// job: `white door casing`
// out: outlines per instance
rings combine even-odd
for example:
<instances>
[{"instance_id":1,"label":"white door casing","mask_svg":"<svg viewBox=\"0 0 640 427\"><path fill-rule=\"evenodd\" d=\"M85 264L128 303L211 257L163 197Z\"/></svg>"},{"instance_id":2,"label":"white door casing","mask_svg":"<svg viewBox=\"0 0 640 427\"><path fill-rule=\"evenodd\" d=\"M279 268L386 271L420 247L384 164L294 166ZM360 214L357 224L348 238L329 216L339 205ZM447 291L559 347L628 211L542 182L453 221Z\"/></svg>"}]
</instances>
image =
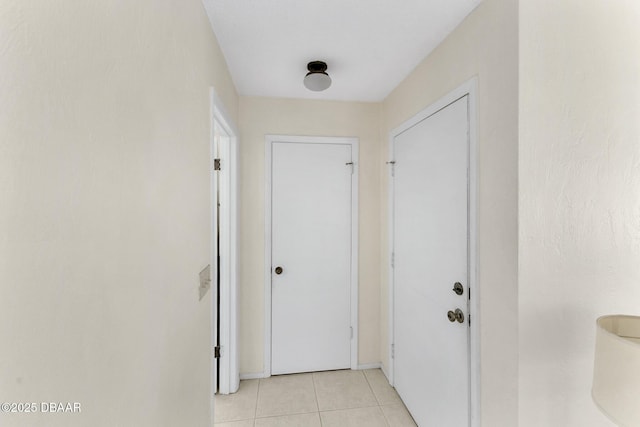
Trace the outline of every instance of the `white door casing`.
<instances>
[{"instance_id":1,"label":"white door casing","mask_svg":"<svg viewBox=\"0 0 640 427\"><path fill-rule=\"evenodd\" d=\"M391 259L390 284L390 379L419 425L445 425L455 427L478 425L477 403L478 371L476 324L478 316L475 304L477 289L475 270L475 124L473 104L475 80L454 91L395 130L390 135L391 164L390 225ZM447 312L460 308L466 317L462 323L448 321ZM461 297L452 291L455 282L463 283L464 293ZM470 311L474 317L471 329L468 322ZM474 299L469 300L469 288Z\"/></svg>"},{"instance_id":2,"label":"white door casing","mask_svg":"<svg viewBox=\"0 0 640 427\"><path fill-rule=\"evenodd\" d=\"M212 118L211 133L211 187L212 191L211 220L212 241L211 276L213 290L211 294L213 308L212 335L215 343L217 330L215 321L217 297L220 301L220 359L214 359L213 368L215 374L217 363L220 371L218 394L227 394L236 392L239 387L239 370L237 345L237 195L238 131L213 88L210 88L210 97ZM220 296L216 295L216 274L220 274ZM214 171L214 160L216 156L220 161L220 171ZM220 235L220 247L219 254L216 242L218 227ZM216 271L217 259L220 255L220 272ZM213 374L213 386L215 391L216 378ZM216 204L220 205L218 218Z\"/></svg>"},{"instance_id":3,"label":"white door casing","mask_svg":"<svg viewBox=\"0 0 640 427\"><path fill-rule=\"evenodd\" d=\"M357 366L357 139L351 138L267 136L267 232L265 287L265 322L267 326L265 341L265 375L349 368ZM275 270L276 266L283 269L279 275Z\"/></svg>"}]
</instances>

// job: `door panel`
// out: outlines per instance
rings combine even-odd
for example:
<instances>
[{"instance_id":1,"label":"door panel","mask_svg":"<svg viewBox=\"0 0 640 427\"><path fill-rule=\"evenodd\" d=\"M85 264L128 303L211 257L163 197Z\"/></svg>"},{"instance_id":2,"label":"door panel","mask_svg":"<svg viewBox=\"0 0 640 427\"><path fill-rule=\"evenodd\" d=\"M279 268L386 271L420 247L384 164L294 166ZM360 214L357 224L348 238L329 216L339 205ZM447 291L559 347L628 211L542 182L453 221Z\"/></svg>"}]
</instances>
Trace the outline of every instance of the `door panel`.
<instances>
[{"instance_id":1,"label":"door panel","mask_svg":"<svg viewBox=\"0 0 640 427\"><path fill-rule=\"evenodd\" d=\"M351 263L351 190L352 168L347 163L351 162L351 145L345 144L273 142L272 148L272 374L278 374L350 368L350 295ZM278 266L282 267L282 273L277 275L274 269Z\"/></svg>"},{"instance_id":2,"label":"door panel","mask_svg":"<svg viewBox=\"0 0 640 427\"><path fill-rule=\"evenodd\" d=\"M394 139L394 350L394 385L419 426L463 427L469 425L469 348L468 305L468 106L467 97L463 97L405 131ZM460 308L465 316L464 323L449 322L446 312ZM452 290L456 281L464 285L464 295L458 295Z\"/></svg>"}]
</instances>

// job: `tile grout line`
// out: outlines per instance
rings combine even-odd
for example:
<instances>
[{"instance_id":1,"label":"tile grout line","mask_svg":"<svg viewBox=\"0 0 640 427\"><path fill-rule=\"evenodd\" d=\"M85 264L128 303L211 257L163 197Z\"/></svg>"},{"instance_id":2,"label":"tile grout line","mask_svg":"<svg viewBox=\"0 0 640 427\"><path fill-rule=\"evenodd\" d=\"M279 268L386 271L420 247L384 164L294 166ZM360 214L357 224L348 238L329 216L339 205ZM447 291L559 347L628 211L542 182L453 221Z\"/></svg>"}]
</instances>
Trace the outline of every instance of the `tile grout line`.
<instances>
[{"instance_id":1,"label":"tile grout line","mask_svg":"<svg viewBox=\"0 0 640 427\"><path fill-rule=\"evenodd\" d=\"M391 421L383 409L382 411L383 406L382 402L375 392L372 382L375 377L370 378L364 370L360 370L360 375L363 375L370 392L374 395L375 402L374 405L359 406L352 408L347 408L331 410L327 412L347 411L351 409L357 409L369 407L371 408L378 407L382 414L386 426L392 426ZM322 427L324 424L321 415L319 400L316 384L317 373L310 373L310 378L314 392L314 396L317 407L316 411L300 413L300 415L307 413L316 413L318 416L319 425ZM257 426L257 407L262 386L262 379L258 379L258 382L256 390L256 397L254 409L254 416L252 420L253 422L253 427ZM285 414L281 415L272 415L264 418L276 418L281 416L294 415L297 414Z\"/></svg>"},{"instance_id":2,"label":"tile grout line","mask_svg":"<svg viewBox=\"0 0 640 427\"><path fill-rule=\"evenodd\" d=\"M287 411L282 413L275 413L268 415L264 415L260 417L257 417L257 398L256 405L256 409L254 415L254 427L256 426L258 420L287 417L302 415L314 414L315 413L319 415L317 393L315 389L315 383L313 379L313 373L299 373L295 374L291 374L288 376L295 377L309 377L313 387L314 391L314 396L316 403L316 409L309 411L291 412ZM258 390L258 395L262 390L261 386L262 379L260 379Z\"/></svg>"},{"instance_id":3,"label":"tile grout line","mask_svg":"<svg viewBox=\"0 0 640 427\"><path fill-rule=\"evenodd\" d=\"M257 407L259 398L260 388L262 380L262 378L261 378L259 379L258 380L258 385L256 395L256 401L254 411L253 423L254 427L255 427L257 416Z\"/></svg>"},{"instance_id":4,"label":"tile grout line","mask_svg":"<svg viewBox=\"0 0 640 427\"><path fill-rule=\"evenodd\" d=\"M311 372L311 379L314 391L314 393L316 401L318 418L320 423L320 426L322 427L322 419L320 413L320 407L318 399L317 392L315 384L315 380L316 374L314 371L312 374Z\"/></svg>"},{"instance_id":5,"label":"tile grout line","mask_svg":"<svg viewBox=\"0 0 640 427\"><path fill-rule=\"evenodd\" d=\"M384 419L388 426L391 426L391 424L384 410L382 410L382 406L380 406L380 411L382 412L383 416Z\"/></svg>"},{"instance_id":6,"label":"tile grout line","mask_svg":"<svg viewBox=\"0 0 640 427\"><path fill-rule=\"evenodd\" d=\"M363 374L368 385L370 389L372 394L373 394L375 399L378 404L378 406L382 406L382 405L376 393L373 389L373 387L372 387L368 377L364 371L363 369Z\"/></svg>"},{"instance_id":7,"label":"tile grout line","mask_svg":"<svg viewBox=\"0 0 640 427\"><path fill-rule=\"evenodd\" d=\"M383 416L384 419L387 425L387 426L391 426L391 424L382 407L383 406L380 401L371 384L365 370L363 370L363 374L368 385L378 404L378 407Z\"/></svg>"}]
</instances>

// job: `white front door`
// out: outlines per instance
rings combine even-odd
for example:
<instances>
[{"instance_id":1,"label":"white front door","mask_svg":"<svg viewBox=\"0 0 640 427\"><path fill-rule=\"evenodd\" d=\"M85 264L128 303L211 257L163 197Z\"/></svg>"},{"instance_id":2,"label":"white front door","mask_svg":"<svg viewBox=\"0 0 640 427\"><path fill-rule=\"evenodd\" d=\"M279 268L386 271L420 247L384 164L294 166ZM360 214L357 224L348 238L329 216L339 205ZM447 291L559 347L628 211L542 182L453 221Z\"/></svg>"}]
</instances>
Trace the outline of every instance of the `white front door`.
<instances>
[{"instance_id":1,"label":"white front door","mask_svg":"<svg viewBox=\"0 0 640 427\"><path fill-rule=\"evenodd\" d=\"M271 315L272 319L271 374L280 374L349 368L351 360L351 333L352 189L353 158L352 145L347 143L273 142L271 144Z\"/></svg>"},{"instance_id":2,"label":"white front door","mask_svg":"<svg viewBox=\"0 0 640 427\"><path fill-rule=\"evenodd\" d=\"M469 277L468 260L469 253L468 222L469 109L466 95L398 134L393 140L394 170L393 230L394 236L394 332L394 385L419 426L468 427L470 420L468 290ZM455 316L457 308L464 318L449 320L448 312ZM462 285L462 294L458 295L454 290L455 283Z\"/></svg>"}]
</instances>

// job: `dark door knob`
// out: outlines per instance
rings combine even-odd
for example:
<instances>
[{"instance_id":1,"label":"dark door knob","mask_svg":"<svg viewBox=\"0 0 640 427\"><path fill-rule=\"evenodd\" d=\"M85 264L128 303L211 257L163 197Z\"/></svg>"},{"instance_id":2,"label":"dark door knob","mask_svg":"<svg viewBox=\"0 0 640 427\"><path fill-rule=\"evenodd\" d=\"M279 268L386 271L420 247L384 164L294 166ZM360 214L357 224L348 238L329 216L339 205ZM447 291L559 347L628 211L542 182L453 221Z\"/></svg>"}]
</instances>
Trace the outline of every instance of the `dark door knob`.
<instances>
[{"instance_id":1,"label":"dark door knob","mask_svg":"<svg viewBox=\"0 0 640 427\"><path fill-rule=\"evenodd\" d=\"M282 274L283 270L284 269L280 266L277 266L274 271L278 275Z\"/></svg>"},{"instance_id":2,"label":"dark door knob","mask_svg":"<svg viewBox=\"0 0 640 427\"><path fill-rule=\"evenodd\" d=\"M448 319L450 322L454 322L463 323L465 318L464 313L459 308L454 311L448 311L447 315Z\"/></svg>"}]
</instances>

